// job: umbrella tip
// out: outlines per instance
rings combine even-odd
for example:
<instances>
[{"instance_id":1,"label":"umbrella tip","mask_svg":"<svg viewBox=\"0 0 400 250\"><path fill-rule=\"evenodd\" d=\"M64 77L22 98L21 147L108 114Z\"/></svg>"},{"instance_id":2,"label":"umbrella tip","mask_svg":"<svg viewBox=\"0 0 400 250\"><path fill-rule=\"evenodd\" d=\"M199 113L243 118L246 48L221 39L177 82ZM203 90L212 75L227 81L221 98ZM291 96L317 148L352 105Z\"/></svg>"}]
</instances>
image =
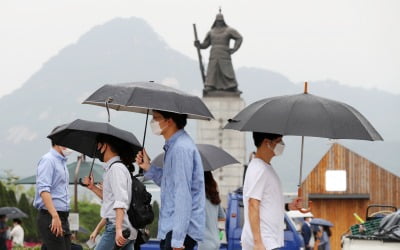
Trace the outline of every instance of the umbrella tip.
<instances>
[{"instance_id":1,"label":"umbrella tip","mask_svg":"<svg viewBox=\"0 0 400 250\"><path fill-rule=\"evenodd\" d=\"M307 80L304 84L304 94L307 94L308 92L308 84Z\"/></svg>"}]
</instances>

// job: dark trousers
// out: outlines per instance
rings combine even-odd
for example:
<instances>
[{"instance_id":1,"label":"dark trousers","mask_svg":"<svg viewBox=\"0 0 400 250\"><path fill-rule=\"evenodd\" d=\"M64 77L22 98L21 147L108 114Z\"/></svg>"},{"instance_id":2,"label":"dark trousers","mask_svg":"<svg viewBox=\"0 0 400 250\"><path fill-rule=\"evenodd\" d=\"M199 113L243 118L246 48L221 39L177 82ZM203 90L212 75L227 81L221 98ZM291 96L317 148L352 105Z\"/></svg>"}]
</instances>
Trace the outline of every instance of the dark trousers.
<instances>
[{"instance_id":1,"label":"dark trousers","mask_svg":"<svg viewBox=\"0 0 400 250\"><path fill-rule=\"evenodd\" d=\"M41 209L38 215L37 222L39 233L42 239L43 243L42 249L51 250L71 250L71 233L69 227L68 217L69 213L67 212L58 212L62 225L63 232L64 232L63 236L56 237L56 235L52 233L50 229L52 221L52 217L47 210Z\"/></svg>"},{"instance_id":2,"label":"dark trousers","mask_svg":"<svg viewBox=\"0 0 400 250\"><path fill-rule=\"evenodd\" d=\"M6 241L5 237L4 239L3 236L3 232L0 236L0 250L7 250ZM4 233L5 235L5 232Z\"/></svg>"},{"instance_id":3,"label":"dark trousers","mask_svg":"<svg viewBox=\"0 0 400 250\"><path fill-rule=\"evenodd\" d=\"M168 232L165 239L160 241L160 250L172 250L171 244L172 232L171 230L170 232ZM197 242L188 235L186 235L184 242L184 249L187 250L193 250L194 246L198 245L197 244Z\"/></svg>"}]
</instances>

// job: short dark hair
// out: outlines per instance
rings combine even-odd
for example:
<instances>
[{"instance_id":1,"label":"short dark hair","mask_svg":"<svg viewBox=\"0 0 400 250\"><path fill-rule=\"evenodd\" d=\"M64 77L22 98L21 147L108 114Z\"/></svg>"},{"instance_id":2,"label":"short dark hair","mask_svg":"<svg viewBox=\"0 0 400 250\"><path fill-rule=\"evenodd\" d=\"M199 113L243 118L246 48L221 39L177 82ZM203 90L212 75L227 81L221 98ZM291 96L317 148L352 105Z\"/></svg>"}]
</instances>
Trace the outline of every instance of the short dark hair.
<instances>
[{"instance_id":1,"label":"short dark hair","mask_svg":"<svg viewBox=\"0 0 400 250\"><path fill-rule=\"evenodd\" d=\"M264 139L273 140L284 136L280 134L269 133L253 132L253 135L254 143L257 148L261 146L261 145L264 140Z\"/></svg>"},{"instance_id":2,"label":"short dark hair","mask_svg":"<svg viewBox=\"0 0 400 250\"><path fill-rule=\"evenodd\" d=\"M100 134L97 138L97 142L100 143L107 143L110 147L111 151L119 155L121 159L122 162L128 167L129 171L133 172L135 168L134 167L133 163L135 162L135 158L138 151L136 147L125 141L113 136L104 134Z\"/></svg>"},{"instance_id":3,"label":"short dark hair","mask_svg":"<svg viewBox=\"0 0 400 250\"><path fill-rule=\"evenodd\" d=\"M21 224L22 222L19 218L15 218L14 217L13 222L17 222L15 223Z\"/></svg>"},{"instance_id":4,"label":"short dark hair","mask_svg":"<svg viewBox=\"0 0 400 250\"><path fill-rule=\"evenodd\" d=\"M163 117L163 118L168 119L172 119L176 125L178 129L181 129L185 127L187 123L187 114L180 114L171 112L156 110L153 111L160 113Z\"/></svg>"}]
</instances>

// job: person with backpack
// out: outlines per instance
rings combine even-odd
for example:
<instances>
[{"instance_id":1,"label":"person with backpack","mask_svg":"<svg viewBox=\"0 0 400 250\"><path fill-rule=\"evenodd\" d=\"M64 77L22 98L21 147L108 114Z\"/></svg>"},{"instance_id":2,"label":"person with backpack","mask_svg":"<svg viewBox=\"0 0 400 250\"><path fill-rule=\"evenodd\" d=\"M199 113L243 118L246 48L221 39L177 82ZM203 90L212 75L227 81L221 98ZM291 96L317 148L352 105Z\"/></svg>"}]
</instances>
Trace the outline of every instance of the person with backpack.
<instances>
[{"instance_id":1,"label":"person with backpack","mask_svg":"<svg viewBox=\"0 0 400 250\"><path fill-rule=\"evenodd\" d=\"M98 137L97 152L96 154L99 159L106 164L103 179L102 189L95 185L92 176L84 181L88 188L103 200L101 208L101 216L105 221L105 230L100 241L96 246L95 250L108 250L113 249L115 245L119 246L124 250L133 250L133 242L136 238L137 234L137 230L132 225L128 217L127 211L129 209L132 197L132 180L130 172L134 171L133 163L135 155L128 143L115 137L103 134ZM130 234L127 239L123 234L123 231L129 229Z\"/></svg>"},{"instance_id":2,"label":"person with backpack","mask_svg":"<svg viewBox=\"0 0 400 250\"><path fill-rule=\"evenodd\" d=\"M184 129L187 121L187 115L155 110L153 110L153 118L150 124L154 134L163 136L166 139L164 147L165 152L164 163L162 168L151 164L148 156L145 150L139 152L136 158L136 162L141 168L145 170L145 177L152 180L161 187L161 204L159 220L158 234L157 238L161 239L160 246L160 250L180 249L191 250L199 241L203 240L205 227L205 192L203 168L201 158L197 148L194 142Z\"/></svg>"}]
</instances>

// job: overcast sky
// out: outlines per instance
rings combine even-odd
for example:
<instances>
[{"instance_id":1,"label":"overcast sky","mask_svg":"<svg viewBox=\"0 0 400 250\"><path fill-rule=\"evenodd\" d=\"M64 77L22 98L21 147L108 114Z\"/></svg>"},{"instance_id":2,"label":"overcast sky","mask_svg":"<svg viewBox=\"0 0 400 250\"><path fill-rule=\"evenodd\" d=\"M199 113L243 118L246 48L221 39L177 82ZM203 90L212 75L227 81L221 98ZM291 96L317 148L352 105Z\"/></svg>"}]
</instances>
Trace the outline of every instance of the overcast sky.
<instances>
[{"instance_id":1,"label":"overcast sky","mask_svg":"<svg viewBox=\"0 0 400 250\"><path fill-rule=\"evenodd\" d=\"M282 0L278 1L256 0L218 0L145 0L141 1L109 0L34 0L1 0L0 5L0 97L19 87L50 58L65 46L76 42L78 38L93 27L104 23L116 17L138 17L146 20L163 39L173 48L194 59L197 55L193 43L192 22L197 24L199 35L201 40L209 29L221 5L227 24L238 30L245 37L242 47L233 57L234 67L248 66L264 68L278 72L297 82L331 79L347 85L378 88L390 92L400 94L400 0L334 0L330 1L312 0Z\"/></svg>"}]
</instances>

